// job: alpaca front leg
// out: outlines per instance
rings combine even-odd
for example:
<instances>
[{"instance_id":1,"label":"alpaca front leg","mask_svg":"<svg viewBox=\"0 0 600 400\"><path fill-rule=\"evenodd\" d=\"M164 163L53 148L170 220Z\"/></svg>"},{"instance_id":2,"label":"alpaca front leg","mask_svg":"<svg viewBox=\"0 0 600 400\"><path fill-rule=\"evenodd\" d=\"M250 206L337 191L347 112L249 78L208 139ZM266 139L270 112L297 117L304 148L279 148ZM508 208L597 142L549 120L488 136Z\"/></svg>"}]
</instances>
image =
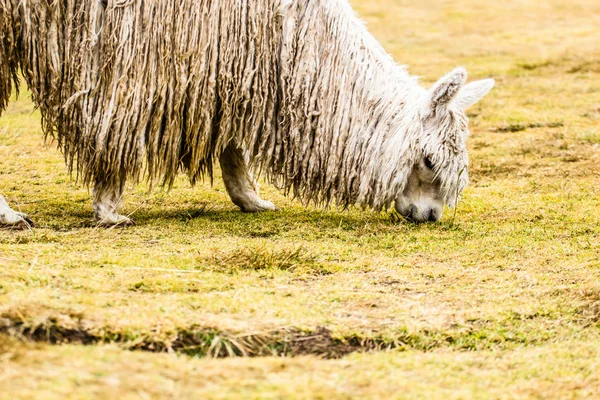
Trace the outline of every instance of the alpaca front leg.
<instances>
[{"instance_id":1,"label":"alpaca front leg","mask_svg":"<svg viewBox=\"0 0 600 400\"><path fill-rule=\"evenodd\" d=\"M19 230L28 229L34 226L33 222L24 214L19 212L14 211L8 204L2 195L0 195L0 227L5 227L10 229Z\"/></svg>"},{"instance_id":2,"label":"alpaca front leg","mask_svg":"<svg viewBox=\"0 0 600 400\"><path fill-rule=\"evenodd\" d=\"M93 190L93 209L95 218L99 226L107 227L116 226L127 226L134 225L134 222L129 218L118 213L123 201L123 195L121 190L114 188L107 188L97 184Z\"/></svg>"},{"instance_id":3,"label":"alpaca front leg","mask_svg":"<svg viewBox=\"0 0 600 400\"><path fill-rule=\"evenodd\" d=\"M272 202L264 200L259 197L259 187L248 167L248 163L241 149L233 145L228 145L220 157L220 163L222 174L226 189L233 203L237 205L244 212L257 212L270 210L277 211L278 209Z\"/></svg>"}]
</instances>

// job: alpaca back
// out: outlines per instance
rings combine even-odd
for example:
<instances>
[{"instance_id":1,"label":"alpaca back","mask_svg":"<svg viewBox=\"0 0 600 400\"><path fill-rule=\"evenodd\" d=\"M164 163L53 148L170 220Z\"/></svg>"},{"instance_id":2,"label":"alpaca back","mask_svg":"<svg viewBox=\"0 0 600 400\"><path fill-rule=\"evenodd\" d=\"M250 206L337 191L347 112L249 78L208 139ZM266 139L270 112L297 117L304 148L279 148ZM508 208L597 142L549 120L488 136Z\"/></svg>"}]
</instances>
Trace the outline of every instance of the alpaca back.
<instances>
[{"instance_id":1,"label":"alpaca back","mask_svg":"<svg viewBox=\"0 0 600 400\"><path fill-rule=\"evenodd\" d=\"M62 0L54 2L33 0L14 7L22 27L18 59L36 104L42 110L44 131L57 139L70 167L75 169L86 184L94 181L121 186L126 179L147 177L153 182L171 185L179 170L185 170L193 182L212 168L212 156L234 139L255 134L260 129L270 129L275 120L279 26L274 2L270 0L235 2L181 0L131 1L128 5L104 8L99 1ZM6 92L6 78L0 89Z\"/></svg>"}]
</instances>

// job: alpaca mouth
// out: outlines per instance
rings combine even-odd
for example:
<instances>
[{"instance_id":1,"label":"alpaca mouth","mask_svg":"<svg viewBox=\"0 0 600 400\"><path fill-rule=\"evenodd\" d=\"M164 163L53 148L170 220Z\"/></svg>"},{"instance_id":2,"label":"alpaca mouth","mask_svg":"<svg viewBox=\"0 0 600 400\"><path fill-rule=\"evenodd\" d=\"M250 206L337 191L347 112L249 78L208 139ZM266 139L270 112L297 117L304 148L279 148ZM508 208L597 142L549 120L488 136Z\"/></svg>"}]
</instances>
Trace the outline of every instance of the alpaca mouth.
<instances>
[{"instance_id":1,"label":"alpaca mouth","mask_svg":"<svg viewBox=\"0 0 600 400\"><path fill-rule=\"evenodd\" d=\"M439 221L441 217L441 213L437 212L436 209L432 208L421 211L418 207L414 205L410 205L406 213L401 213L402 216L409 222L417 224L420 224L428 222L435 222Z\"/></svg>"},{"instance_id":2,"label":"alpaca mouth","mask_svg":"<svg viewBox=\"0 0 600 400\"><path fill-rule=\"evenodd\" d=\"M427 223L425 222L431 222L429 221L428 220L419 218L413 218L413 217L409 215L405 215L403 216L405 220L413 224L418 224L416 225Z\"/></svg>"}]
</instances>

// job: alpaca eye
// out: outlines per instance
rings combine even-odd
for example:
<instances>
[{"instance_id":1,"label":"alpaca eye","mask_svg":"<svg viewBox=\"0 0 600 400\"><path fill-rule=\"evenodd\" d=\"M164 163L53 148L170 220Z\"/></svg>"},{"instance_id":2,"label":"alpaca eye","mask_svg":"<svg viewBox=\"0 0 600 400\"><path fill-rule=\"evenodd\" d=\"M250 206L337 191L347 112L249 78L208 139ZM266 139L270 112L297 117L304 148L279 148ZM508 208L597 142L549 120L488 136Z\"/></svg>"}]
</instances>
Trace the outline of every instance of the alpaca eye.
<instances>
[{"instance_id":1,"label":"alpaca eye","mask_svg":"<svg viewBox=\"0 0 600 400\"><path fill-rule=\"evenodd\" d=\"M434 166L430 158L429 157L425 157L424 159L424 163L427 168L431 170L435 169L434 168Z\"/></svg>"}]
</instances>

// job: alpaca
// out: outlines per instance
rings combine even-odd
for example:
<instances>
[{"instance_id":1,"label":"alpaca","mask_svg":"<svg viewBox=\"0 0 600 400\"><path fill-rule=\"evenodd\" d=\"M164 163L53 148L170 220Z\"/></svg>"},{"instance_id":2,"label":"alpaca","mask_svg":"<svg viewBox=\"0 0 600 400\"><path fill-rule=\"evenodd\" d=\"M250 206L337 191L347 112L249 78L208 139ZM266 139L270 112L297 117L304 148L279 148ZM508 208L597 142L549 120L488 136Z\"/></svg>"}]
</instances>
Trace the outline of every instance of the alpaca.
<instances>
[{"instance_id":1,"label":"alpaca","mask_svg":"<svg viewBox=\"0 0 600 400\"><path fill-rule=\"evenodd\" d=\"M178 172L187 174L192 185L204 176L212 177L214 160L218 158L227 192L234 203L245 213L277 209L273 203L260 198L255 173L303 201L326 206L332 203L345 207L355 204L375 210L389 209L394 204L398 212L413 222L438 221L446 204L452 208L468 181L467 135L468 123L464 110L481 99L494 85L493 78L466 84L467 72L459 67L426 90L387 54L356 16L347 1L273 0L233 1L187 0L94 0L90 1L68 0L0 0L0 112L5 109L13 88L18 90L20 70L42 115L42 128L46 136L56 140L69 168L81 182L92 187L93 211L99 225L131 225L131 219L119 214L126 183L135 184L143 180L170 188ZM26 228L32 224L28 217L12 210L0 195L0 224Z\"/></svg>"}]
</instances>

